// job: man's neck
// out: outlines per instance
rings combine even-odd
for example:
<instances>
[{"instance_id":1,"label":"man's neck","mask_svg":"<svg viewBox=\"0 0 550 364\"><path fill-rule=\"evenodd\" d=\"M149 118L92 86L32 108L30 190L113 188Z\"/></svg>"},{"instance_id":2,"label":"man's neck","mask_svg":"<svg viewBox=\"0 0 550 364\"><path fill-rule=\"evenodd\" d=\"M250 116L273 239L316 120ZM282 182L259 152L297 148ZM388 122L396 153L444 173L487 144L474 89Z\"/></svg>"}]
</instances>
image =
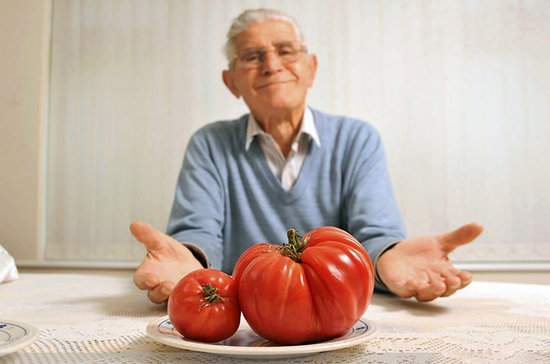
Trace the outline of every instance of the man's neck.
<instances>
[{"instance_id":1,"label":"man's neck","mask_svg":"<svg viewBox=\"0 0 550 364\"><path fill-rule=\"evenodd\" d=\"M298 109L284 113L257 115L254 112L254 117L259 125L265 132L270 134L278 145L286 159L289 155L292 143L294 140L300 129L305 110L305 106Z\"/></svg>"}]
</instances>

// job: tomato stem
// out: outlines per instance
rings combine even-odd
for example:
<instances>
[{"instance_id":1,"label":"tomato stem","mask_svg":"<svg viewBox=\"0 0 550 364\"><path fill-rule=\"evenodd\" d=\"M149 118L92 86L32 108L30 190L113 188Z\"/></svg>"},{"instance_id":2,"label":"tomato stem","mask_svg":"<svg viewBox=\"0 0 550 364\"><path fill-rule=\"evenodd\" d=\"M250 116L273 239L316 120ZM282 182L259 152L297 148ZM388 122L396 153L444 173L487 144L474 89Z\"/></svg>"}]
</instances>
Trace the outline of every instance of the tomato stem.
<instances>
[{"instance_id":1,"label":"tomato stem","mask_svg":"<svg viewBox=\"0 0 550 364\"><path fill-rule=\"evenodd\" d=\"M282 245L280 249L281 254L289 257L297 262L301 262L300 261L301 254L305 248L306 243L301 235L297 233L296 228L290 228L287 232L288 242Z\"/></svg>"},{"instance_id":2,"label":"tomato stem","mask_svg":"<svg viewBox=\"0 0 550 364\"><path fill-rule=\"evenodd\" d=\"M207 284L202 286L203 290L203 297L206 302L205 303L205 304L219 302L223 302L223 297L222 297L217 294L217 288L213 287L209 284Z\"/></svg>"}]
</instances>

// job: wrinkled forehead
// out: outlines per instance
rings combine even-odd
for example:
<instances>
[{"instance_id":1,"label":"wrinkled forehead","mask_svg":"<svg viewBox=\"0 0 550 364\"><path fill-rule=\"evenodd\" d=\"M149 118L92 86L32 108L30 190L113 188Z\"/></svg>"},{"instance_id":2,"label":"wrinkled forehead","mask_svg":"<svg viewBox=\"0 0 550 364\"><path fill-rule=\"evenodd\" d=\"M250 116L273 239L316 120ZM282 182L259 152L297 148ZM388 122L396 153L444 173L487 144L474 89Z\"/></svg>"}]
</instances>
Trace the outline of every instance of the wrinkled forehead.
<instances>
[{"instance_id":1,"label":"wrinkled forehead","mask_svg":"<svg viewBox=\"0 0 550 364\"><path fill-rule=\"evenodd\" d=\"M247 27L247 29L236 36L234 42L237 51L252 48L272 47L282 44L297 43L301 43L300 35L295 27L287 21L281 20L267 20L269 21L256 22Z\"/></svg>"}]
</instances>

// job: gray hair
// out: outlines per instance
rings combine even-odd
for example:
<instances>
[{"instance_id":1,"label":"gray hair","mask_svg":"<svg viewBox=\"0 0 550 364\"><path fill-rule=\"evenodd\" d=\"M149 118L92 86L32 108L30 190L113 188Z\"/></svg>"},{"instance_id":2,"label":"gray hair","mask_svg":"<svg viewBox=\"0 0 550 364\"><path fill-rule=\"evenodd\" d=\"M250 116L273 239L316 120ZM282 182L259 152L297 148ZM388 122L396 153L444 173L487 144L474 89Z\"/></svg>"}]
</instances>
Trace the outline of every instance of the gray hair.
<instances>
[{"instance_id":1,"label":"gray hair","mask_svg":"<svg viewBox=\"0 0 550 364\"><path fill-rule=\"evenodd\" d=\"M236 56L236 46L234 42L236 36L243 32L252 24L272 20L280 20L288 22L293 28L301 43L304 43L304 37L295 19L289 15L279 10L263 8L259 8L257 9L249 9L244 11L234 19L227 34L224 50L225 55L230 66Z\"/></svg>"}]
</instances>

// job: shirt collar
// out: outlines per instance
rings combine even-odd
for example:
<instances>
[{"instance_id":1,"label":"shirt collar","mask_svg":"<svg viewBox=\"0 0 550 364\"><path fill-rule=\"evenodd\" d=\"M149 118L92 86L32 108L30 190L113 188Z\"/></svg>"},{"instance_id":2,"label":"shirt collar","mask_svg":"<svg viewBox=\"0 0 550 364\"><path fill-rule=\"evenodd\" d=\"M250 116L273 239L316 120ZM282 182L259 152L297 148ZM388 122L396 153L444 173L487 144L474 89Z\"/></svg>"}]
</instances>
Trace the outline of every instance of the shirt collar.
<instances>
[{"instance_id":1,"label":"shirt collar","mask_svg":"<svg viewBox=\"0 0 550 364\"><path fill-rule=\"evenodd\" d=\"M309 135L314 141L320 147L320 139L315 125L313 113L311 111L308 107L306 107L300 130L297 135L298 139L302 133ZM255 119L251 112L248 117L247 129L246 134L246 138L245 149L248 150L253 140L256 135L268 135L262 129Z\"/></svg>"}]
</instances>

